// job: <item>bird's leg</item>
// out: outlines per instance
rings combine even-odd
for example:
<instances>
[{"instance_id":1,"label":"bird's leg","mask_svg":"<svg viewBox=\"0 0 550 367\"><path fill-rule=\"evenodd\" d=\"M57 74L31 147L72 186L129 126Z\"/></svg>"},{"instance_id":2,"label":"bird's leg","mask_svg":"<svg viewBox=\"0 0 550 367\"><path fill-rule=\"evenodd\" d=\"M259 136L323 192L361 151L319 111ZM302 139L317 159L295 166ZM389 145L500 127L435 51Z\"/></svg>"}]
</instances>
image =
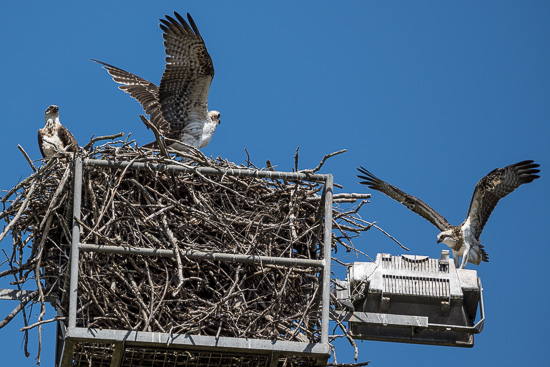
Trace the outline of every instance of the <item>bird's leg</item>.
<instances>
[{"instance_id":1,"label":"bird's leg","mask_svg":"<svg viewBox=\"0 0 550 367\"><path fill-rule=\"evenodd\" d=\"M470 246L466 244L465 245L465 249L462 256L462 262L460 268L461 269L463 269L468 261L469 256Z\"/></svg>"},{"instance_id":2,"label":"bird's leg","mask_svg":"<svg viewBox=\"0 0 550 367\"><path fill-rule=\"evenodd\" d=\"M459 259L460 257L457 251L453 250L452 249L453 254L453 258L456 270L457 269L459 268Z\"/></svg>"}]
</instances>

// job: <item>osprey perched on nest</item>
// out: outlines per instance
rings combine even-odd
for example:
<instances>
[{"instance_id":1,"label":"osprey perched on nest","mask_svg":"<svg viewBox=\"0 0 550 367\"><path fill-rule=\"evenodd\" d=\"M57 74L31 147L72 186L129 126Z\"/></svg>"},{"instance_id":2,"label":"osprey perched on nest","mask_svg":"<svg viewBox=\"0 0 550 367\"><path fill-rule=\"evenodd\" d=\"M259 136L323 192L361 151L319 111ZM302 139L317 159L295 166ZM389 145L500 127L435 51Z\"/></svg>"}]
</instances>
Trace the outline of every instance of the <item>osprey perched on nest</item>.
<instances>
[{"instance_id":1,"label":"osprey perched on nest","mask_svg":"<svg viewBox=\"0 0 550 367\"><path fill-rule=\"evenodd\" d=\"M209 89L214 75L214 69L212 61L196 25L191 16L187 14L188 24L178 13L174 11L175 19L167 15L165 19L160 19L166 54L166 67L161 79L159 87L149 81L116 67L96 60L91 60L100 64L112 75L115 82L122 84L119 88L128 93L141 104L146 113L150 115L152 123L167 140L168 146L180 151L187 151L186 147L178 142L182 142L197 148L205 147L210 141L220 121L220 112L207 110Z\"/></svg>"},{"instance_id":2,"label":"osprey perched on nest","mask_svg":"<svg viewBox=\"0 0 550 367\"><path fill-rule=\"evenodd\" d=\"M43 158L49 158L60 152L78 152L78 145L76 140L69 130L60 123L59 118L59 108L55 105L50 105L45 112L45 117L46 123L44 128L38 130L38 138L39 148Z\"/></svg>"},{"instance_id":3,"label":"osprey perched on nest","mask_svg":"<svg viewBox=\"0 0 550 367\"><path fill-rule=\"evenodd\" d=\"M453 226L441 215L421 200L402 191L396 187L381 180L362 167L357 170L365 176L357 175L360 179L365 180L360 182L370 188L381 192L404 205L433 224L441 231L437 237L437 242L447 244L452 250L455 264L458 268L459 257L463 257L460 268L464 268L468 261L478 266L482 260L488 262L489 258L480 241L480 236L489 217L499 200L507 195L523 184L529 183L541 176L535 174L540 172L539 165L530 159L501 168L494 169L476 184L466 219L461 225Z\"/></svg>"}]
</instances>

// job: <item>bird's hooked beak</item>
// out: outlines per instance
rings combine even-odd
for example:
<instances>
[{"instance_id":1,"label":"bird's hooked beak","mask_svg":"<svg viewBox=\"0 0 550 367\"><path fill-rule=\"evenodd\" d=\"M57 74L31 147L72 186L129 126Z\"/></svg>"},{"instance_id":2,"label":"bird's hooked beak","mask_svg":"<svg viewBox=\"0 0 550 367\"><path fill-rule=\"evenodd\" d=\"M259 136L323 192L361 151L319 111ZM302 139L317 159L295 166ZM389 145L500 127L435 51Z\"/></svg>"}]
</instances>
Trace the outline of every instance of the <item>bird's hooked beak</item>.
<instances>
[{"instance_id":1,"label":"bird's hooked beak","mask_svg":"<svg viewBox=\"0 0 550 367\"><path fill-rule=\"evenodd\" d=\"M55 105L51 105L47 108L46 113L58 113L59 109L59 107Z\"/></svg>"},{"instance_id":2,"label":"bird's hooked beak","mask_svg":"<svg viewBox=\"0 0 550 367\"><path fill-rule=\"evenodd\" d=\"M221 114L219 111L211 110L213 111L209 111L208 114L210 118L212 121L217 123L218 126L221 122Z\"/></svg>"}]
</instances>

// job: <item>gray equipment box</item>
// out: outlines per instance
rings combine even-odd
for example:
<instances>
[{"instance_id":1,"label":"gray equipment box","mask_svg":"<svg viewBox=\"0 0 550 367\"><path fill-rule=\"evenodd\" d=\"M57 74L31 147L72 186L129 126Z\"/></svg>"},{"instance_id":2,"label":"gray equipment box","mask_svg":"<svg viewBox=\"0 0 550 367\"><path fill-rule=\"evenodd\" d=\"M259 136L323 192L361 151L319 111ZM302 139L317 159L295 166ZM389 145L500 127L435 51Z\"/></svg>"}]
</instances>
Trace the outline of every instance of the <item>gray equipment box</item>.
<instances>
[{"instance_id":1,"label":"gray equipment box","mask_svg":"<svg viewBox=\"0 0 550 367\"><path fill-rule=\"evenodd\" d=\"M337 281L336 286L337 298L349 309L337 312L341 321L348 321L350 330L354 339L360 339L464 347L473 347L475 334L482 331L484 322L484 314L481 282L475 270L456 269L453 261L449 261L449 251L443 249L441 259L434 259L426 256L378 254L375 262L357 262L348 267L347 281ZM480 309L480 319L475 323L478 304Z\"/></svg>"}]
</instances>

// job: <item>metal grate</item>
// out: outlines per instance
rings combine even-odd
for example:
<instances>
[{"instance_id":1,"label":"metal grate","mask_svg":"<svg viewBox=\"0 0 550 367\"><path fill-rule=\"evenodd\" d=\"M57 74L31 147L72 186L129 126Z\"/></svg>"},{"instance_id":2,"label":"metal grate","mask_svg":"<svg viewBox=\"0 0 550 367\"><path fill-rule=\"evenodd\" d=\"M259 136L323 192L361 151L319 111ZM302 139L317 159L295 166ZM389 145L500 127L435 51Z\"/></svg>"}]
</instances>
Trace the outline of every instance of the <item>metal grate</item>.
<instances>
[{"instance_id":1,"label":"metal grate","mask_svg":"<svg viewBox=\"0 0 550 367\"><path fill-rule=\"evenodd\" d=\"M177 350L165 350L137 348L126 348L123 359L120 367L143 367L147 366L156 367L233 367L268 367L269 358L265 355L235 355L224 353L200 352Z\"/></svg>"},{"instance_id":2,"label":"metal grate","mask_svg":"<svg viewBox=\"0 0 550 367\"><path fill-rule=\"evenodd\" d=\"M73 364L76 367L110 367L115 344L84 343L77 343L75 349Z\"/></svg>"},{"instance_id":3,"label":"metal grate","mask_svg":"<svg viewBox=\"0 0 550 367\"><path fill-rule=\"evenodd\" d=\"M208 351L201 351L185 349L153 348L135 347L131 346L125 347L120 344L109 344L78 342L75 346L75 352L71 361L71 367L110 367L114 366L121 367L267 367L271 366L300 367L317 367L324 364L317 358L311 357L270 354L253 354L219 353ZM116 357L117 350L121 351L120 359Z\"/></svg>"},{"instance_id":4,"label":"metal grate","mask_svg":"<svg viewBox=\"0 0 550 367\"><path fill-rule=\"evenodd\" d=\"M315 367L319 366L319 362L314 358L300 357L283 357L278 360L280 361L279 362L278 367ZM327 364L323 363L323 366Z\"/></svg>"},{"instance_id":5,"label":"metal grate","mask_svg":"<svg viewBox=\"0 0 550 367\"><path fill-rule=\"evenodd\" d=\"M385 294L413 295L420 296L443 297L447 298L450 297L450 286L449 279L442 279L425 277L405 276L383 274L383 290Z\"/></svg>"},{"instance_id":6,"label":"metal grate","mask_svg":"<svg viewBox=\"0 0 550 367\"><path fill-rule=\"evenodd\" d=\"M397 256L393 256L386 254L382 258L382 268L390 270L403 270L427 272L439 273L442 272L448 273L448 268L444 270L440 268L440 261L437 259L430 258L427 256L411 256L407 255Z\"/></svg>"}]
</instances>

